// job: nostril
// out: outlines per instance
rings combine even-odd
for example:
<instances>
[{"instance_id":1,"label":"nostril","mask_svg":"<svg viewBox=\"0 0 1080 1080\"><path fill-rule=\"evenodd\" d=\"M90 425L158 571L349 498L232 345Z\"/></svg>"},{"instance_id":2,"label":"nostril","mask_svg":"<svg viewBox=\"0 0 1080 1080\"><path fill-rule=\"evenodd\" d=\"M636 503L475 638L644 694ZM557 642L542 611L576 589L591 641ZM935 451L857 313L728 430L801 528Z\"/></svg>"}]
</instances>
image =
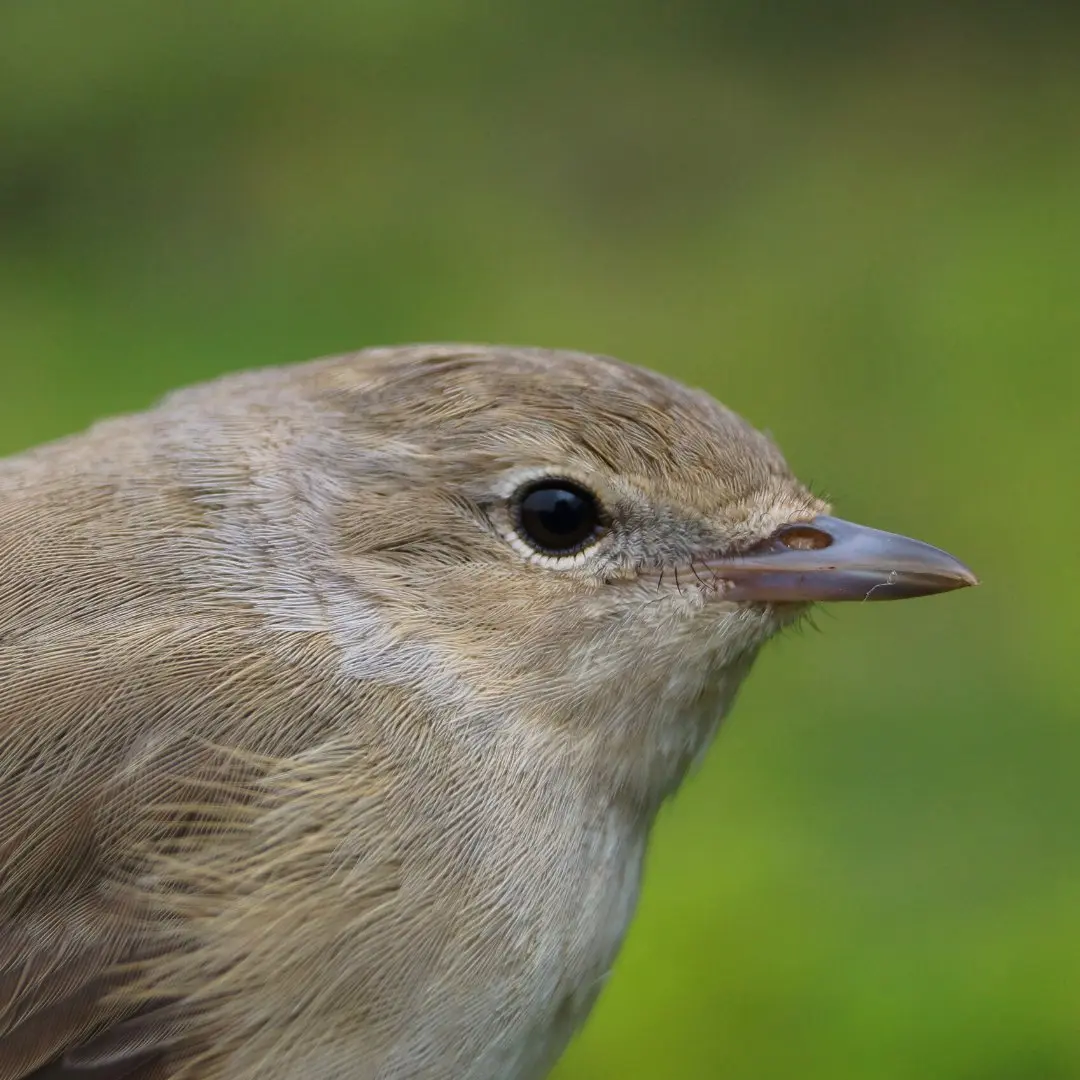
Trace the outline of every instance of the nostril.
<instances>
[{"instance_id":1,"label":"nostril","mask_svg":"<svg viewBox=\"0 0 1080 1080\"><path fill-rule=\"evenodd\" d=\"M833 542L833 538L828 532L810 525L792 525L778 530L774 535L774 539L786 548L794 550L819 550L829 547Z\"/></svg>"},{"instance_id":2,"label":"nostril","mask_svg":"<svg viewBox=\"0 0 1080 1080\"><path fill-rule=\"evenodd\" d=\"M755 555L778 554L785 551L819 550L830 547L834 542L834 537L826 530L807 523L784 526L777 530L766 539L753 546L744 554Z\"/></svg>"}]
</instances>

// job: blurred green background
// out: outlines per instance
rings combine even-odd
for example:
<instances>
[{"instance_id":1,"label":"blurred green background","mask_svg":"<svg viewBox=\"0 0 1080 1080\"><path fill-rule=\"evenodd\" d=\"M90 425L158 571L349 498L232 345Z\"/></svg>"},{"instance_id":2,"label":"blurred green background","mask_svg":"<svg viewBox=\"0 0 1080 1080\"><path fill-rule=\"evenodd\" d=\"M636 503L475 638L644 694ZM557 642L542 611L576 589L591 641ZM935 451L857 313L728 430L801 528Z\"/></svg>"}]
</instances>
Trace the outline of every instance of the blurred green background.
<instances>
[{"instance_id":1,"label":"blurred green background","mask_svg":"<svg viewBox=\"0 0 1080 1080\"><path fill-rule=\"evenodd\" d=\"M841 515L919 536L960 554L985 580L980 590L899 605L840 606L817 619L824 634L790 635L766 651L707 764L665 813L655 838L640 915L597 1011L556 1072L559 1080L631 1078L1054 1080L1080 1076L1080 745L1077 644L1080 424L1080 32L1069 5L844 4L407 0L10 2L0 23L0 453L71 431L104 414L145 406L169 388L240 367L292 361L372 344L455 339L564 346L611 353L702 385L776 436L801 475L832 496Z\"/></svg>"}]
</instances>

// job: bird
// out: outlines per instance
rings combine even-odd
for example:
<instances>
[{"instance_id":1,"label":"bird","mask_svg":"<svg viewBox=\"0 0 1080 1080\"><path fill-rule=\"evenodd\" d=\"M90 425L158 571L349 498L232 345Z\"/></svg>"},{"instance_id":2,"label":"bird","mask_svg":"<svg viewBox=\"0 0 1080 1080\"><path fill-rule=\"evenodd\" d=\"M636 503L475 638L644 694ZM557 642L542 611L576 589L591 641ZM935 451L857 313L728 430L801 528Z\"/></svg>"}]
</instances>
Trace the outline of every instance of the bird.
<instances>
[{"instance_id":1,"label":"bird","mask_svg":"<svg viewBox=\"0 0 1080 1080\"><path fill-rule=\"evenodd\" d=\"M904 599L976 585L974 573L940 548L843 520L793 474L774 441L704 392L608 356L517 346L434 344L387 347L240 373L172 392L154 406L0 460L0 1080L537 1080L547 1074L596 1001L634 913L651 826L659 809L704 754L763 644L820 602Z\"/></svg>"}]
</instances>

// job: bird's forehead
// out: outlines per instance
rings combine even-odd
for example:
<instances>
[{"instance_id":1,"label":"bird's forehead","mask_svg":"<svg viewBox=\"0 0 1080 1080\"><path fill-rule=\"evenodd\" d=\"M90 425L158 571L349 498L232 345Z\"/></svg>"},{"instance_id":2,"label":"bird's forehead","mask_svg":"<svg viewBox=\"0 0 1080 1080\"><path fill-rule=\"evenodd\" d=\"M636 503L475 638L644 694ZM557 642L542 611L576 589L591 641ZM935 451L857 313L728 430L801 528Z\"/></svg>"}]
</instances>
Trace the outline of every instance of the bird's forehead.
<instances>
[{"instance_id":1,"label":"bird's forehead","mask_svg":"<svg viewBox=\"0 0 1080 1080\"><path fill-rule=\"evenodd\" d=\"M458 462L471 469L481 458L497 467L548 468L605 475L632 483L648 496L704 509L765 493L782 493L795 483L779 450L769 439L704 392L692 390L662 376L606 357L544 350L459 347L373 350L325 370L323 382L349 401L348 410L364 428L437 455L448 469Z\"/></svg>"}]
</instances>

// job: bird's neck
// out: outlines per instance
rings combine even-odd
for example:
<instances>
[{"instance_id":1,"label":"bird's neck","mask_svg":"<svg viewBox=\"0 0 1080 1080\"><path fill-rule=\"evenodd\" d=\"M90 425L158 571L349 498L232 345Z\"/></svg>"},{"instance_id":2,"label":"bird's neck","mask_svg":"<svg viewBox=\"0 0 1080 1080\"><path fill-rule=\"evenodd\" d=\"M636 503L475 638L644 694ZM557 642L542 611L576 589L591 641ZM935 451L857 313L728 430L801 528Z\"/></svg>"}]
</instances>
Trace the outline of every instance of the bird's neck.
<instances>
[{"instance_id":1,"label":"bird's neck","mask_svg":"<svg viewBox=\"0 0 1080 1080\"><path fill-rule=\"evenodd\" d=\"M542 704L531 704L508 722L509 730L524 733L520 738L533 745L533 760L545 760L567 776L566 787L588 792L593 799L621 808L649 825L663 803L700 762L715 736L756 656L756 648L718 671L668 678L660 688L629 680L602 696L591 695L556 714Z\"/></svg>"}]
</instances>

